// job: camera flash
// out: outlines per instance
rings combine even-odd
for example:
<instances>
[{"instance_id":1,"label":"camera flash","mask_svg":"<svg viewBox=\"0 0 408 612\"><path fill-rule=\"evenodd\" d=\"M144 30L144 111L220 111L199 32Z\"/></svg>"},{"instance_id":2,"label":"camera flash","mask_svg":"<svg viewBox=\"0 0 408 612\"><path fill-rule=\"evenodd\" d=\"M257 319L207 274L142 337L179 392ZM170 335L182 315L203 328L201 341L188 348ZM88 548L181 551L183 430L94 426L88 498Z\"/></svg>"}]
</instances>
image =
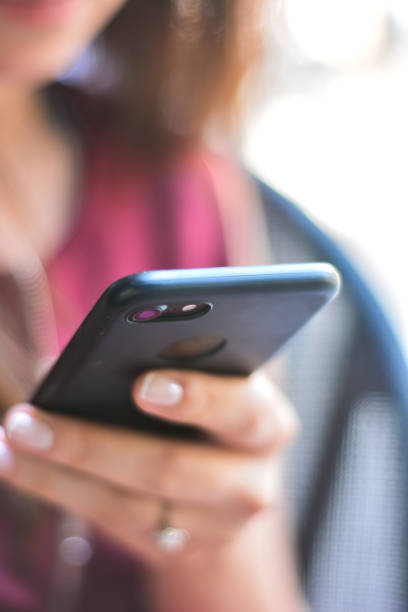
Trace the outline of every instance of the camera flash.
<instances>
[{"instance_id":1,"label":"camera flash","mask_svg":"<svg viewBox=\"0 0 408 612\"><path fill-rule=\"evenodd\" d=\"M193 310L196 309L197 305L195 304L190 304L182 307L182 311L184 312L188 312Z\"/></svg>"}]
</instances>

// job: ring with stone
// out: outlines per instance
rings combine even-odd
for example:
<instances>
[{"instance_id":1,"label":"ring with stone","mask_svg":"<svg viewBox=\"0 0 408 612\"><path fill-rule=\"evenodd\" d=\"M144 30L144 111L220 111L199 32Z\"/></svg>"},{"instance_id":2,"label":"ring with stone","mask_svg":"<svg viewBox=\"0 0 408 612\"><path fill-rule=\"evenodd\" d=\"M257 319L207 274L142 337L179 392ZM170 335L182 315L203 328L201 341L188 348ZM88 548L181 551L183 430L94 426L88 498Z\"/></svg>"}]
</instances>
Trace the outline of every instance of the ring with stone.
<instances>
[{"instance_id":1,"label":"ring with stone","mask_svg":"<svg viewBox=\"0 0 408 612\"><path fill-rule=\"evenodd\" d=\"M159 529L156 531L155 536L157 547L166 552L180 552L184 549L188 539L189 539L189 534L187 530L175 527L171 525L169 516L171 508L169 501L163 501L162 506L162 511Z\"/></svg>"}]
</instances>

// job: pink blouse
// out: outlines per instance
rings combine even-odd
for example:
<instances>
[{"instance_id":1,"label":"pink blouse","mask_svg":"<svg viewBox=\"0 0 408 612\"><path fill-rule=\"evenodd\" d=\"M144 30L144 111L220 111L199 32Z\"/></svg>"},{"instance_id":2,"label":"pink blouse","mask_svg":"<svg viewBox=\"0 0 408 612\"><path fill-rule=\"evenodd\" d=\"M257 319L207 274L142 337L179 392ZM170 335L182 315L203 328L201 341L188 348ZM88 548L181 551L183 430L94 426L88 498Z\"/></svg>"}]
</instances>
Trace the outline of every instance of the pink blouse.
<instances>
[{"instance_id":1,"label":"pink blouse","mask_svg":"<svg viewBox=\"0 0 408 612\"><path fill-rule=\"evenodd\" d=\"M128 159L119 151L112 151L109 145L99 140L89 145L86 162L84 183L75 227L70 238L47 268L48 276L52 290L61 345L65 345L85 315L108 285L122 276L150 269L194 268L225 265L226 260L219 217L210 175L205 162L205 156L195 155L181 157L159 170L139 160Z\"/></svg>"}]
</instances>

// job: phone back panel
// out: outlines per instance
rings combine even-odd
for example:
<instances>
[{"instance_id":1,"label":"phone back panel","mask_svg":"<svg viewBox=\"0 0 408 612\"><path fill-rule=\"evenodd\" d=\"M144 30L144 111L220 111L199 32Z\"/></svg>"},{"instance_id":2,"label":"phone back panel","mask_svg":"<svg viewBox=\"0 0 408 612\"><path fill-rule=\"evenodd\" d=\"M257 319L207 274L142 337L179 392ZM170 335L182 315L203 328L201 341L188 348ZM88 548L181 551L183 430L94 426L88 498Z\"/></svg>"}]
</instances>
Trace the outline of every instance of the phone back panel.
<instances>
[{"instance_id":1,"label":"phone back panel","mask_svg":"<svg viewBox=\"0 0 408 612\"><path fill-rule=\"evenodd\" d=\"M333 267L327 264L292 265L147 272L123 278L109 287L97 302L33 397L31 402L44 409L82 418L150 431L158 434L186 436L190 437L200 435L197 429L175 425L142 413L135 406L131 398L131 390L136 377L143 371L163 367L196 369L209 372L248 375L269 359L312 316L338 292L339 276ZM170 304L211 304L209 312L195 318L130 322L129 317L133 312ZM219 349L190 359L165 356L162 350L181 342L188 347L217 345Z\"/></svg>"}]
</instances>

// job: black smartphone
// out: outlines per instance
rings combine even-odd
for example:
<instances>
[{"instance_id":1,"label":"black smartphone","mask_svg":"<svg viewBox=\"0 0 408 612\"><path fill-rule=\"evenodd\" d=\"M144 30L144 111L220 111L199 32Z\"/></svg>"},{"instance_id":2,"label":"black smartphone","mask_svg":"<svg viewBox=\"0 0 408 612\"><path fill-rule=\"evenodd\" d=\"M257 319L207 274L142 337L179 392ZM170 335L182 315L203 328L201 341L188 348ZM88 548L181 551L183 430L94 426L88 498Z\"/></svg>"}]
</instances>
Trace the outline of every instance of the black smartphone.
<instances>
[{"instance_id":1,"label":"black smartphone","mask_svg":"<svg viewBox=\"0 0 408 612\"><path fill-rule=\"evenodd\" d=\"M196 428L174 424L143 413L136 408L131 398L131 391L135 378L146 369L166 367L196 369L209 372L232 374L249 374L269 359L299 328L337 294L341 279L335 268L327 263L299 264L144 272L123 278L109 286L90 312L30 401L42 409L115 425L135 428L163 435L197 436Z\"/></svg>"}]
</instances>

